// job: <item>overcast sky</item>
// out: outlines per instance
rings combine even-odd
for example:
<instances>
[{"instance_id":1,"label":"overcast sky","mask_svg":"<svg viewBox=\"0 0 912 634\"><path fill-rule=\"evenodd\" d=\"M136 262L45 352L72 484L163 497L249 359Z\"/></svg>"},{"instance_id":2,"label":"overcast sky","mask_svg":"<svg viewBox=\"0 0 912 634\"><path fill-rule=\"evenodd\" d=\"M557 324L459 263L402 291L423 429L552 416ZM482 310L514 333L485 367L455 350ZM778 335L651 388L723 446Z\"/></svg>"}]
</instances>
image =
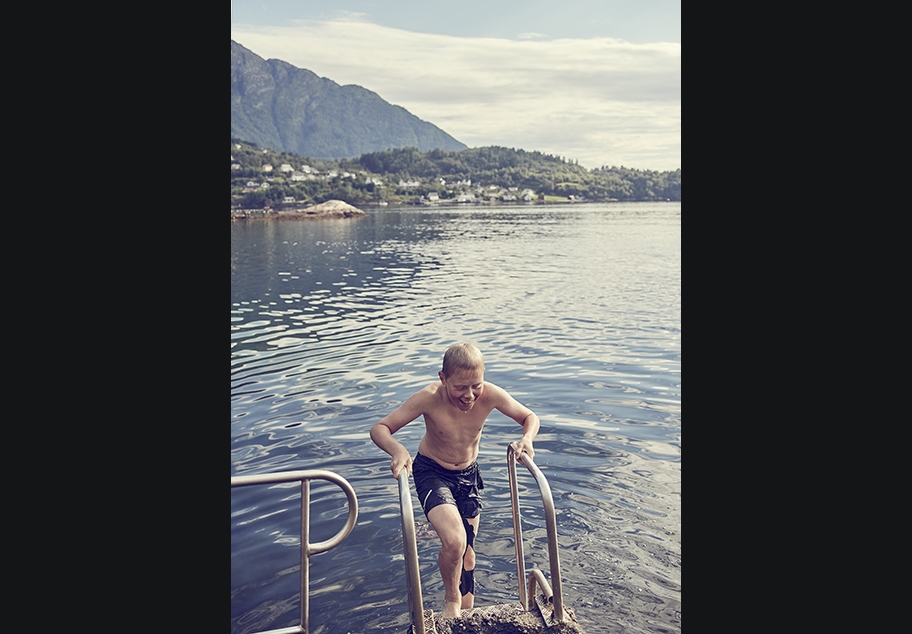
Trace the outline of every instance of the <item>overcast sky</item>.
<instances>
[{"instance_id":1,"label":"overcast sky","mask_svg":"<svg viewBox=\"0 0 912 634\"><path fill-rule=\"evenodd\" d=\"M680 73L681 65L680 0L463 0L444 2L429 0L232 0L231 38L264 59L277 58L343 85L356 83L438 127L470 147L497 145L562 156L589 168L614 165L665 171L681 167L680 145L681 123Z\"/></svg>"}]
</instances>

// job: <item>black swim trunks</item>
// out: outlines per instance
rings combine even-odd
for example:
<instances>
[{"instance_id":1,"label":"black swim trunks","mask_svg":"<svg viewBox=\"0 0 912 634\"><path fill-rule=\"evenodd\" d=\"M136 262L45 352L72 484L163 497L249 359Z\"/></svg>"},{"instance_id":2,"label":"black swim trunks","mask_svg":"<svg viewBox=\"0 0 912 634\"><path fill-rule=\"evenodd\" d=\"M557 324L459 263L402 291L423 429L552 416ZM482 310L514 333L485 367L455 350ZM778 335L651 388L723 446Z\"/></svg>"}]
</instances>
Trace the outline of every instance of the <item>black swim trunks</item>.
<instances>
[{"instance_id":1,"label":"black swim trunks","mask_svg":"<svg viewBox=\"0 0 912 634\"><path fill-rule=\"evenodd\" d=\"M418 453L413 463L412 472L418 497L426 516L431 509L441 504L455 504L462 518L472 518L478 516L482 507L480 490L484 488L477 460L463 470L451 470L443 468L437 462Z\"/></svg>"}]
</instances>

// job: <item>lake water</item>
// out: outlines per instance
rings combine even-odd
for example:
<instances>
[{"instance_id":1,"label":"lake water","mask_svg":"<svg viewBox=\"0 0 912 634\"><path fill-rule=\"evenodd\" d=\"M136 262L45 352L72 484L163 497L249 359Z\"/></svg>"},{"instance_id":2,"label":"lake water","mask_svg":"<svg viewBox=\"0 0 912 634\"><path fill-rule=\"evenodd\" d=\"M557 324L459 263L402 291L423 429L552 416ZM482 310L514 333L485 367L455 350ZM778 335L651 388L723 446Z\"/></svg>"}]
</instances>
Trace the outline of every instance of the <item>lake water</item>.
<instances>
[{"instance_id":1,"label":"lake water","mask_svg":"<svg viewBox=\"0 0 912 634\"><path fill-rule=\"evenodd\" d=\"M369 440L369 428L415 391L435 379L446 347L461 340L475 343L486 357L486 379L503 387L542 418L534 460L549 480L556 506L564 600L589 634L681 631L681 203L584 203L563 205L419 207L368 212L367 217L319 221L250 221L231 224L231 476L299 469L331 469L353 484L360 507L357 525L341 546L310 558L310 633L321 634L374 632L404 634L409 624L397 486L389 471L389 457ZM234 489L231 494L231 630L236 634L298 624L299 485ZM506 458L506 445L520 437L521 428L495 410L486 423L479 460L486 486L477 547L476 607L518 601ZM518 466L527 570L537 566L550 579L542 499L527 469ZM347 512L343 492L332 483L317 481L311 485L311 543L328 539L342 527ZM435 565L438 543L413 494L425 609L443 610L443 586ZM425 427L419 419L395 435L414 454Z\"/></svg>"}]
</instances>

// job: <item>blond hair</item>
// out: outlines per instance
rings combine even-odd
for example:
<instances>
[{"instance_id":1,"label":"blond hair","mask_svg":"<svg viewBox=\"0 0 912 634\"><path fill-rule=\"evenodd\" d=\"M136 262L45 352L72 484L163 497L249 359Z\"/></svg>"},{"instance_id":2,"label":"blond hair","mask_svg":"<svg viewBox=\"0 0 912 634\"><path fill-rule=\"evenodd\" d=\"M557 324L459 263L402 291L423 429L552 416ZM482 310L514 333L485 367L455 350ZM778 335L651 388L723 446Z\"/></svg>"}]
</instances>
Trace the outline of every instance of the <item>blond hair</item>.
<instances>
[{"instance_id":1,"label":"blond hair","mask_svg":"<svg viewBox=\"0 0 912 634\"><path fill-rule=\"evenodd\" d=\"M453 345L447 349L443 359L442 371L445 376L449 377L459 372L469 370L473 370L484 367L484 360L482 354L478 348L470 343L459 343Z\"/></svg>"}]
</instances>

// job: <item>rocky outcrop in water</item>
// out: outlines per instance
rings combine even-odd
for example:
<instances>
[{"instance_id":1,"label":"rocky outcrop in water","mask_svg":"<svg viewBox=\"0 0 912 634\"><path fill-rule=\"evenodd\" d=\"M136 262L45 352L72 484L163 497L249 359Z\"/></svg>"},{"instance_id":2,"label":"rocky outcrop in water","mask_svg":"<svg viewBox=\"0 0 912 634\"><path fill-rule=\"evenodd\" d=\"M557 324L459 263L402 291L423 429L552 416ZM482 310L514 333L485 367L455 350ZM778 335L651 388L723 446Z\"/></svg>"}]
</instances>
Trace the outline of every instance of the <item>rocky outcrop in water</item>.
<instances>
[{"instance_id":1,"label":"rocky outcrop in water","mask_svg":"<svg viewBox=\"0 0 912 634\"><path fill-rule=\"evenodd\" d=\"M432 611L425 610L425 621L432 620L437 634L586 634L569 608L564 606L567 616L564 622L546 625L538 612L524 611L520 604L504 604L463 611L461 617L450 619L443 619L434 616Z\"/></svg>"},{"instance_id":2,"label":"rocky outcrop in water","mask_svg":"<svg viewBox=\"0 0 912 634\"><path fill-rule=\"evenodd\" d=\"M280 212L279 216L290 215L301 215L307 217L343 217L347 218L357 216L365 216L365 212L343 201L334 199L299 210L287 212Z\"/></svg>"},{"instance_id":3,"label":"rocky outcrop in water","mask_svg":"<svg viewBox=\"0 0 912 634\"><path fill-rule=\"evenodd\" d=\"M257 219L266 219L285 220L308 219L347 218L366 216L365 212L341 200L330 200L325 202L300 209L281 211L266 210L266 209L236 211L232 213L232 220Z\"/></svg>"}]
</instances>

